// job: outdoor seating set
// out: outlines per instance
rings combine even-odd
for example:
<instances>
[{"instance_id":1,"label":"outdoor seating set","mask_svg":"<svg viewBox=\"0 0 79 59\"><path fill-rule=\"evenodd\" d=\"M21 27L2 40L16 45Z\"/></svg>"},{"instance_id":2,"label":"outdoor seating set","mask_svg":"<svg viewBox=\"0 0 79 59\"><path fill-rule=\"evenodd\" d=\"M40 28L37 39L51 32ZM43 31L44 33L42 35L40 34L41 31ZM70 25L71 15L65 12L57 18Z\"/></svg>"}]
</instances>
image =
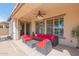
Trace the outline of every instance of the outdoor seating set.
<instances>
[{"instance_id":1,"label":"outdoor seating set","mask_svg":"<svg viewBox=\"0 0 79 59\"><path fill-rule=\"evenodd\" d=\"M33 34L31 39L30 36L26 35L23 35L22 38L23 42L26 42L27 45L32 48L35 47L36 47L36 50L40 52L45 55L46 55L51 51L54 46L58 45L58 37L54 35L48 34Z\"/></svg>"}]
</instances>

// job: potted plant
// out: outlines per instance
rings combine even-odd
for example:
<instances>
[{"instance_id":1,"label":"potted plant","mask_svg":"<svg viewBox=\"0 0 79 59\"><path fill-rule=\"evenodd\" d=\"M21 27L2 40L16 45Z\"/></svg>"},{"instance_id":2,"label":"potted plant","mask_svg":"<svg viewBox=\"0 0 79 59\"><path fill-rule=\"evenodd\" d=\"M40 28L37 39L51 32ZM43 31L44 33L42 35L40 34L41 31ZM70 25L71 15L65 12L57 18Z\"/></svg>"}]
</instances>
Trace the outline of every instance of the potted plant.
<instances>
[{"instance_id":1,"label":"potted plant","mask_svg":"<svg viewBox=\"0 0 79 59\"><path fill-rule=\"evenodd\" d=\"M79 24L78 26L72 29L72 34L71 32L73 38L74 36L77 40L77 48L79 48Z\"/></svg>"}]
</instances>

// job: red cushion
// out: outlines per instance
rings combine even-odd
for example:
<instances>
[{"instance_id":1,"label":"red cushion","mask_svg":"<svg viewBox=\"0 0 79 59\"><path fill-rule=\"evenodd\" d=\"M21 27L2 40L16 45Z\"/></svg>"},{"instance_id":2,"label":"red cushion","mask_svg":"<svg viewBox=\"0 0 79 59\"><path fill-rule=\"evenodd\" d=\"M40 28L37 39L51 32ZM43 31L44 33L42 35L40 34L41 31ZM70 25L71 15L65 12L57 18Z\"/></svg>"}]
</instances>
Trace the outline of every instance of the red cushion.
<instances>
[{"instance_id":1,"label":"red cushion","mask_svg":"<svg viewBox=\"0 0 79 59\"><path fill-rule=\"evenodd\" d=\"M41 36L44 38L42 39L48 39L50 38L46 35Z\"/></svg>"},{"instance_id":2,"label":"red cushion","mask_svg":"<svg viewBox=\"0 0 79 59\"><path fill-rule=\"evenodd\" d=\"M43 40L48 39L53 41L57 38L56 37L55 35L47 34L35 34L34 33L33 38L36 38L38 40Z\"/></svg>"},{"instance_id":3,"label":"red cushion","mask_svg":"<svg viewBox=\"0 0 79 59\"><path fill-rule=\"evenodd\" d=\"M33 34L33 38L37 39L38 40L44 40L42 36L44 35L42 34Z\"/></svg>"},{"instance_id":4,"label":"red cushion","mask_svg":"<svg viewBox=\"0 0 79 59\"><path fill-rule=\"evenodd\" d=\"M30 36L26 35L23 35L22 38L22 40L26 41L30 40Z\"/></svg>"},{"instance_id":5,"label":"red cushion","mask_svg":"<svg viewBox=\"0 0 79 59\"><path fill-rule=\"evenodd\" d=\"M33 34L33 38L38 39L38 35L37 34Z\"/></svg>"},{"instance_id":6,"label":"red cushion","mask_svg":"<svg viewBox=\"0 0 79 59\"><path fill-rule=\"evenodd\" d=\"M48 39L54 41L56 38L56 36L54 35L48 34L46 35Z\"/></svg>"},{"instance_id":7,"label":"red cushion","mask_svg":"<svg viewBox=\"0 0 79 59\"><path fill-rule=\"evenodd\" d=\"M36 46L40 48L44 48L44 43L43 42L39 42L35 44L37 45Z\"/></svg>"},{"instance_id":8,"label":"red cushion","mask_svg":"<svg viewBox=\"0 0 79 59\"><path fill-rule=\"evenodd\" d=\"M53 35L52 37L51 35L51 39L52 41L56 40L57 37Z\"/></svg>"},{"instance_id":9,"label":"red cushion","mask_svg":"<svg viewBox=\"0 0 79 59\"><path fill-rule=\"evenodd\" d=\"M44 48L45 46L45 42L49 41L50 40L46 39L40 42L36 43L36 46L40 48Z\"/></svg>"}]
</instances>

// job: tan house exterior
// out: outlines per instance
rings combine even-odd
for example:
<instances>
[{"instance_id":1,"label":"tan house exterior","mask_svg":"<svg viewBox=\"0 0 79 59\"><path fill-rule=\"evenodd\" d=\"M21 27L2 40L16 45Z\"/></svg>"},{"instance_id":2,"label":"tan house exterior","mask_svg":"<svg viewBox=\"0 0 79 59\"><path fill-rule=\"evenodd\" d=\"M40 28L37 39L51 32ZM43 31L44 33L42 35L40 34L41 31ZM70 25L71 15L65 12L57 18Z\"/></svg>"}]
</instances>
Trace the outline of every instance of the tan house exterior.
<instances>
[{"instance_id":1,"label":"tan house exterior","mask_svg":"<svg viewBox=\"0 0 79 59\"><path fill-rule=\"evenodd\" d=\"M28 30L29 32L30 37L34 31L35 34L36 32L36 22L39 22L44 21L45 26L44 27L45 30L44 31L45 35L47 32L47 20L52 20L50 19L56 20L52 18L60 17L59 16L63 17L64 26L63 30L64 29L63 35L62 39L60 36L59 40L59 44L67 45L68 46L72 47L76 47L78 42L77 41L76 39L71 36L71 31L75 26L79 25L79 4L58 4L54 3L46 4L48 3L42 4L36 4L28 3L26 4L16 4L15 8L13 10L9 20L10 22L10 29L8 30L10 30L9 34L13 36L13 39L17 40L21 38L20 31L22 28L24 28L23 31L24 29L24 34L27 34ZM40 10L41 10L45 12L47 14L43 15L43 17L39 19L35 16L37 16L36 13ZM22 23L24 27L22 27L21 28ZM29 26L25 25L28 24L29 24ZM27 29L28 28L30 29Z\"/></svg>"},{"instance_id":2,"label":"tan house exterior","mask_svg":"<svg viewBox=\"0 0 79 59\"><path fill-rule=\"evenodd\" d=\"M0 22L0 36L9 35L9 23L7 22Z\"/></svg>"}]
</instances>

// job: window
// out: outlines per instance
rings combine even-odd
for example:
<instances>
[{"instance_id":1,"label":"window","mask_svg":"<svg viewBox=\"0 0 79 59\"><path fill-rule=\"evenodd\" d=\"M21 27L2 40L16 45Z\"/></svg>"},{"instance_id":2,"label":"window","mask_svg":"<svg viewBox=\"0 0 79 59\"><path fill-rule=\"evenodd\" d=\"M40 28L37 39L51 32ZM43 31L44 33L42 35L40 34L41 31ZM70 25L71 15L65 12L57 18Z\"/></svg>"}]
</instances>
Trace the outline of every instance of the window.
<instances>
[{"instance_id":1,"label":"window","mask_svg":"<svg viewBox=\"0 0 79 59\"><path fill-rule=\"evenodd\" d=\"M60 37L63 36L64 30L64 23L63 18L60 17L53 20L55 21L52 23L54 23L53 26L53 34L54 34Z\"/></svg>"},{"instance_id":2,"label":"window","mask_svg":"<svg viewBox=\"0 0 79 59\"><path fill-rule=\"evenodd\" d=\"M36 22L36 33L40 33L44 34L44 32L45 26L44 21L40 21L42 22Z\"/></svg>"},{"instance_id":3,"label":"window","mask_svg":"<svg viewBox=\"0 0 79 59\"><path fill-rule=\"evenodd\" d=\"M47 34L52 34L56 35L60 37L62 37L64 32L64 23L63 19L65 18L62 17L55 17L57 18L47 20Z\"/></svg>"},{"instance_id":4,"label":"window","mask_svg":"<svg viewBox=\"0 0 79 59\"><path fill-rule=\"evenodd\" d=\"M53 20L47 20L47 34L53 34Z\"/></svg>"}]
</instances>

